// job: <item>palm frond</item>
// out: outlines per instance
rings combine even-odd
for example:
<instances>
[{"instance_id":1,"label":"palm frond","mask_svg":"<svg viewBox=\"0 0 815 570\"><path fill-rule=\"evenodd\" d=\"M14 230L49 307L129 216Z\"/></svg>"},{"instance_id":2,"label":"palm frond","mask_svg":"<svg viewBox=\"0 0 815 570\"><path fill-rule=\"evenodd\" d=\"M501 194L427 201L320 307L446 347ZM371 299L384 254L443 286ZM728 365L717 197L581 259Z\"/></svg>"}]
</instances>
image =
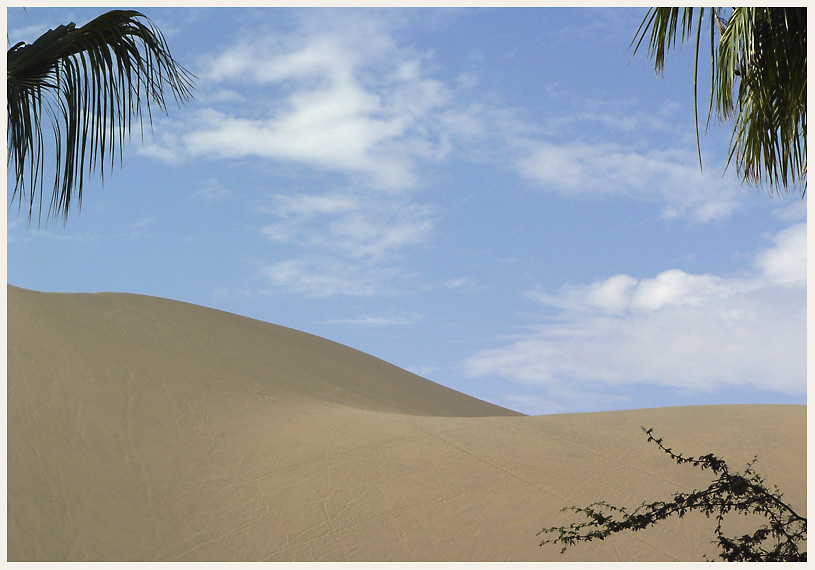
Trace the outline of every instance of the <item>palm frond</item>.
<instances>
[{"instance_id":1,"label":"palm frond","mask_svg":"<svg viewBox=\"0 0 815 570\"><path fill-rule=\"evenodd\" d=\"M708 123L715 107L716 117L723 121L733 120L734 126L727 165L734 161L740 177L750 184L758 186L766 184L772 189L801 187L802 195L806 194L806 8L734 8L726 21L722 18L723 8L709 8L710 28L711 84ZM648 56L653 59L656 73L661 74L664 69L666 51L674 47L678 33L682 43L693 34L693 8L663 8L650 8L633 38L634 54L649 35ZM696 116L698 62L704 7L697 18L695 34L696 42L694 76L694 111ZM701 165L701 155L697 114L696 125L697 149ZM717 46L715 40L715 30L721 35Z\"/></svg>"},{"instance_id":2,"label":"palm frond","mask_svg":"<svg viewBox=\"0 0 815 570\"><path fill-rule=\"evenodd\" d=\"M694 8L658 7L650 8L638 30L633 41L637 41L634 51L635 55L650 29L650 38L648 46L648 56L654 60L656 74L662 74L664 70L666 52L675 46L678 25L681 33L679 42L683 43L692 36L695 40L694 51L694 69L693 82L694 104L694 120L698 159L701 170L702 164L698 114L698 74L702 27L706 8L700 8L696 21L695 32L693 22ZM711 83L715 72L714 22L721 27L720 18L715 8L709 8L709 14L711 21L710 31ZM707 124L709 123L713 105L713 93L712 90L709 104ZM680 25L679 20L680 9L682 17Z\"/></svg>"},{"instance_id":3,"label":"palm frond","mask_svg":"<svg viewBox=\"0 0 815 570\"><path fill-rule=\"evenodd\" d=\"M717 65L720 70L717 87L717 112L722 119L734 119L735 126L731 141L730 161L734 161L740 175L749 183L760 186L765 184L771 189L796 187L800 185L804 194L806 186L806 8L735 8L719 44Z\"/></svg>"},{"instance_id":4,"label":"palm frond","mask_svg":"<svg viewBox=\"0 0 815 570\"><path fill-rule=\"evenodd\" d=\"M654 60L656 74L663 74L666 53L675 46L677 30L681 31L680 42L683 43L692 33L693 8L659 7L649 9L634 38L637 43L634 49L635 55L650 30L650 36L647 55ZM679 27L679 20L680 10L682 10L682 16L681 27Z\"/></svg>"},{"instance_id":5,"label":"palm frond","mask_svg":"<svg viewBox=\"0 0 815 570\"><path fill-rule=\"evenodd\" d=\"M73 23L51 29L31 44L19 43L7 51L8 162L13 162L16 182L11 201L27 202L30 221L37 195L41 216L45 155L43 130L46 114L50 120L55 140L56 168L49 214L59 214L66 218L73 203L81 204L85 170L98 170L103 177L105 164L113 164L115 155L120 152L134 119L142 126L145 116L151 125L153 105L166 112L165 87L169 87L178 103L183 103L191 97L192 75L174 60L160 31L140 12L116 10L105 13L78 29Z\"/></svg>"}]
</instances>

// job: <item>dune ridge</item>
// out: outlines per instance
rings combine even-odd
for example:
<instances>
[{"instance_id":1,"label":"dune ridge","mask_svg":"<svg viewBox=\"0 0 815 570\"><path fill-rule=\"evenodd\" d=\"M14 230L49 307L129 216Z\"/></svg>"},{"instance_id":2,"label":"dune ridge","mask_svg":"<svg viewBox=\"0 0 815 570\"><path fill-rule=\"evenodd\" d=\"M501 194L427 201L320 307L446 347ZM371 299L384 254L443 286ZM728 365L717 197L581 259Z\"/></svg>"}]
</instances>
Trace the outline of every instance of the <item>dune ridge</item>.
<instances>
[{"instance_id":1,"label":"dune ridge","mask_svg":"<svg viewBox=\"0 0 815 570\"><path fill-rule=\"evenodd\" d=\"M12 561L105 561L202 560L225 561L451 561L698 560L716 553L710 542L713 522L700 517L666 522L650 530L573 548L562 556L557 547L538 548L537 530L571 520L560 508L602 499L629 506L707 484L705 475L674 463L646 441L638 426L654 427L676 449L689 454L716 452L738 469L758 454L756 469L794 505L806 513L806 407L761 405L684 407L531 417L456 392L353 349L301 332L194 305L139 295L42 293L7 286L8 328L8 559Z\"/></svg>"}]
</instances>

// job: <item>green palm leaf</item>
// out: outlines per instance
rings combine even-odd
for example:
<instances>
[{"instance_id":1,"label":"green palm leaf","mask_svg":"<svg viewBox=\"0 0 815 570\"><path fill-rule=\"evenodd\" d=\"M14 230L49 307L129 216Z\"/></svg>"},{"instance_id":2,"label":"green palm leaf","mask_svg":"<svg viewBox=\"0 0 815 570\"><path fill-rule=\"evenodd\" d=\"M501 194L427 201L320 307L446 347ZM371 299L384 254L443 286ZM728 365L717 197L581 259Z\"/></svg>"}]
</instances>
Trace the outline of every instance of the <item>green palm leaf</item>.
<instances>
[{"instance_id":1,"label":"green palm leaf","mask_svg":"<svg viewBox=\"0 0 815 570\"><path fill-rule=\"evenodd\" d=\"M122 147L134 118L142 125L145 114L151 126L153 105L166 112L164 89L167 85L178 103L187 101L191 97L192 75L174 60L161 33L140 12L113 10L78 28L72 23L49 30L32 44L19 43L7 51L8 161L14 163L15 185L11 202L28 203L29 221L38 195L40 216L42 212L43 171L46 158L43 134L45 115L49 117L54 135L56 167L49 214L59 214L66 218L73 202L80 204L85 171L98 169L103 178L105 163L113 163L115 155Z\"/></svg>"},{"instance_id":2,"label":"green palm leaf","mask_svg":"<svg viewBox=\"0 0 815 570\"><path fill-rule=\"evenodd\" d=\"M709 8L710 30L711 86L708 122L714 110L721 121L734 120L728 163L734 162L742 180L757 186L768 185L771 189L800 187L803 196L806 190L806 8L733 8L728 20L723 20L724 8ZM665 53L675 45L678 31L683 42L693 34L693 8L650 8L634 37L636 53L650 30L647 55L654 60L656 73L664 70ZM695 102L700 40L705 8L702 8L696 23L696 64L694 74L694 98ZM717 47L715 40L716 30L720 37ZM697 150L699 146L698 124L697 120Z\"/></svg>"},{"instance_id":3,"label":"green palm leaf","mask_svg":"<svg viewBox=\"0 0 815 570\"><path fill-rule=\"evenodd\" d=\"M766 182L770 187L788 187L803 183L805 193L806 159L806 9L773 9L735 8L719 43L717 67L734 72L719 74L717 90L720 95L716 110L723 119L734 119L735 126L731 142L730 160L734 160L741 176L750 183L759 184Z\"/></svg>"}]
</instances>

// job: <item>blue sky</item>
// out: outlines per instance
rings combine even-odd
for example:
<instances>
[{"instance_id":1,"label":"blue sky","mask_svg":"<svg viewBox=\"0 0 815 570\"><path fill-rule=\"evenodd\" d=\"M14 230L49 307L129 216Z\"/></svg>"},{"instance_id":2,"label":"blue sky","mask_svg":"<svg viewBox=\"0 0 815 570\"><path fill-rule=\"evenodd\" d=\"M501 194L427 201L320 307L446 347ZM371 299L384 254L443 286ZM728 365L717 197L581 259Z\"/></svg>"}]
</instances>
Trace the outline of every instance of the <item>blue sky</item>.
<instances>
[{"instance_id":1,"label":"blue sky","mask_svg":"<svg viewBox=\"0 0 815 570\"><path fill-rule=\"evenodd\" d=\"M349 345L460 391L531 415L695 404L806 403L806 201L740 185L732 168L725 173L729 128L713 125L702 138L704 173L698 166L693 124L692 47L686 46L668 58L665 77L656 77L644 52L633 56L629 45L646 9L165 9L153 7L142 10L164 33L175 58L197 76L194 101L155 119L143 142L136 130L120 165L85 186L82 210L38 227L9 204L7 282L34 290L70 292L131 292L187 301L298 329ZM33 40L47 29L69 21L84 25L102 9L16 9L8 9L8 41ZM700 86L703 128L706 109L705 70Z\"/></svg>"}]
</instances>

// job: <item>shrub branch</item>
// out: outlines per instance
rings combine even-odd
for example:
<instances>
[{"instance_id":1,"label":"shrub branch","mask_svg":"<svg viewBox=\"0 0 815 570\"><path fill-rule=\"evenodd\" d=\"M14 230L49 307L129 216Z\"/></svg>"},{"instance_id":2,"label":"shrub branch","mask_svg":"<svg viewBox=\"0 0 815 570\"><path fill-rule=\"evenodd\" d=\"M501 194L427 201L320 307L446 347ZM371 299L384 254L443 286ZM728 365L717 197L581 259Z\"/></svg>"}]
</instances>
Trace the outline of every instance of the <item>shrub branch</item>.
<instances>
[{"instance_id":1,"label":"shrub branch","mask_svg":"<svg viewBox=\"0 0 815 570\"><path fill-rule=\"evenodd\" d=\"M706 489L674 493L668 501L644 502L632 512L600 500L583 508L572 506L561 510L584 515L586 520L565 526L544 528L536 535L557 533L557 537L544 540L539 544L563 544L562 552L576 543L603 540L610 535L627 530L635 531L644 529L672 516L684 517L688 512L698 511L716 519L715 538L712 542L722 549L718 556L724 561L807 561L806 551L800 551L806 540L806 518L800 515L788 504L784 502L777 486L770 492L763 479L752 469L757 457L748 463L743 473L732 471L724 460L711 453L697 457L685 456L664 445L663 439L654 437L653 430L642 427L649 441L653 442L680 465L687 464L702 470L710 470L716 477ZM761 515L767 521L751 533L733 537L726 536L721 528L724 518L728 513Z\"/></svg>"}]
</instances>

